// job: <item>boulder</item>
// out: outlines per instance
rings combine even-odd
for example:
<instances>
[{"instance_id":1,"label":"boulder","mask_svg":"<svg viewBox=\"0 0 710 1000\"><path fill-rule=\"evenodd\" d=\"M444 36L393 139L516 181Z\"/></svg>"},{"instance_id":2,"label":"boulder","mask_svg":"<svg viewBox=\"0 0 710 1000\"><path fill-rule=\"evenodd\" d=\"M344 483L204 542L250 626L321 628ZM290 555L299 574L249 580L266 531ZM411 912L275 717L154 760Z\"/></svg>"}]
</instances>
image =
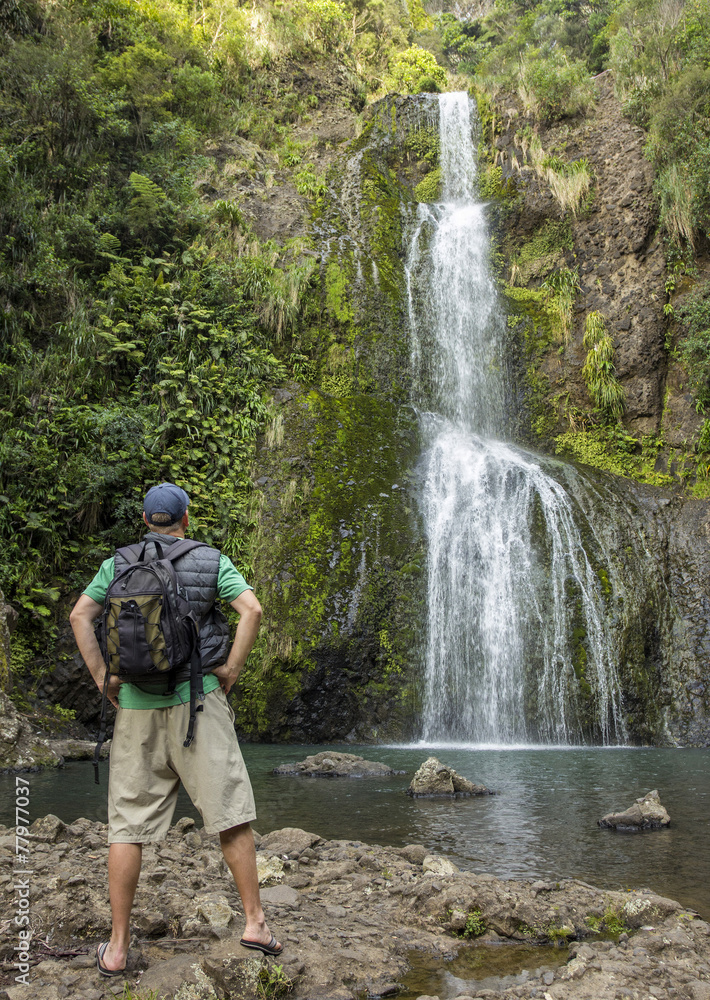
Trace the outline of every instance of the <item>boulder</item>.
<instances>
[{"instance_id":1,"label":"boulder","mask_svg":"<svg viewBox=\"0 0 710 1000\"><path fill-rule=\"evenodd\" d=\"M261 975L262 969L267 970L268 964L262 955L246 948L230 946L223 956L216 956L203 959L202 966L212 982L223 992L219 994L227 996L232 1000L252 1000L256 997L270 995L264 991L264 983Z\"/></svg>"},{"instance_id":2,"label":"boulder","mask_svg":"<svg viewBox=\"0 0 710 1000\"><path fill-rule=\"evenodd\" d=\"M455 875L459 870L455 864L445 857L434 855L428 855L424 860L422 865L424 873L428 872L437 876L442 876Z\"/></svg>"},{"instance_id":3,"label":"boulder","mask_svg":"<svg viewBox=\"0 0 710 1000\"><path fill-rule=\"evenodd\" d=\"M291 828L287 827L262 836L259 845L259 851L267 851L274 854L296 857L321 839L318 835L307 832L299 828Z\"/></svg>"},{"instance_id":4,"label":"boulder","mask_svg":"<svg viewBox=\"0 0 710 1000\"><path fill-rule=\"evenodd\" d=\"M63 821L53 814L48 814L43 817L36 819L29 828L30 835L36 840L41 842L50 843L55 843L66 827Z\"/></svg>"},{"instance_id":5,"label":"boulder","mask_svg":"<svg viewBox=\"0 0 710 1000\"><path fill-rule=\"evenodd\" d=\"M460 775L452 768L443 764L436 757L429 757L420 767L415 774L407 790L407 794L413 797L443 797L454 798L493 794L485 786L475 784Z\"/></svg>"},{"instance_id":6,"label":"boulder","mask_svg":"<svg viewBox=\"0 0 710 1000\"><path fill-rule=\"evenodd\" d=\"M292 909L296 909L300 906L301 900L301 896L295 889L290 886L284 885L278 885L265 888L261 890L260 895L262 903L267 904L271 904Z\"/></svg>"},{"instance_id":7,"label":"boulder","mask_svg":"<svg viewBox=\"0 0 710 1000\"><path fill-rule=\"evenodd\" d=\"M194 898L198 914L209 926L216 936L222 936L234 918L235 914L231 908L226 897L220 893L211 893Z\"/></svg>"},{"instance_id":8,"label":"boulder","mask_svg":"<svg viewBox=\"0 0 710 1000\"><path fill-rule=\"evenodd\" d=\"M422 845L414 844L410 844L400 849L399 853L405 860L413 864L421 865L426 857L429 855L429 851Z\"/></svg>"},{"instance_id":9,"label":"boulder","mask_svg":"<svg viewBox=\"0 0 710 1000\"><path fill-rule=\"evenodd\" d=\"M385 776L406 773L402 771L396 771L384 763L365 760L359 756L347 753L333 752L322 752L306 757L303 761L281 765L273 770L273 774L280 775L316 777L318 776L335 777L356 777Z\"/></svg>"},{"instance_id":10,"label":"boulder","mask_svg":"<svg viewBox=\"0 0 710 1000\"><path fill-rule=\"evenodd\" d=\"M661 804L658 790L653 790L637 800L623 812L606 814L597 824L601 827L633 832L652 829L661 829L670 826L670 817L665 807Z\"/></svg>"}]
</instances>

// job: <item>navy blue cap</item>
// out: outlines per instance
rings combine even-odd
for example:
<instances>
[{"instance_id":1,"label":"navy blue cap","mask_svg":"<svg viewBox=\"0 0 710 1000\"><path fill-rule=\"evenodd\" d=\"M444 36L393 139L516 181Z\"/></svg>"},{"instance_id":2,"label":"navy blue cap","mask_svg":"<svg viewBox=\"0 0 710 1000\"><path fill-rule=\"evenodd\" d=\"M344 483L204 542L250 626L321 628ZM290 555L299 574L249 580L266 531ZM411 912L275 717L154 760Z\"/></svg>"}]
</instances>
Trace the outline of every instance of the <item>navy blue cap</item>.
<instances>
[{"instance_id":1,"label":"navy blue cap","mask_svg":"<svg viewBox=\"0 0 710 1000\"><path fill-rule=\"evenodd\" d=\"M173 524L181 520L187 510L190 500L186 492L181 488L169 482L165 482L150 488L144 499L144 511L149 522L153 522L154 516L158 514L168 515L170 519L168 523Z\"/></svg>"}]
</instances>

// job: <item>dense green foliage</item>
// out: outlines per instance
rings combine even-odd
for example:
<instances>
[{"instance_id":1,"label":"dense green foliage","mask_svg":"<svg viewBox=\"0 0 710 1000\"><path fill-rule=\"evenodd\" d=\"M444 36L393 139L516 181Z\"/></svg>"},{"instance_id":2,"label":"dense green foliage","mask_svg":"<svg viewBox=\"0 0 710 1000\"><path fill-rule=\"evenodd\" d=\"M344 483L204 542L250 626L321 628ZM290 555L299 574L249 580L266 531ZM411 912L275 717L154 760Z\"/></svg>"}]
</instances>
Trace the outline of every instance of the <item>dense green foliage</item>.
<instances>
[{"instance_id":1,"label":"dense green foliage","mask_svg":"<svg viewBox=\"0 0 710 1000\"><path fill-rule=\"evenodd\" d=\"M492 94L515 91L523 106L545 124L585 111L594 97L592 75L611 68L617 92L629 117L648 131L648 153L658 171L657 188L663 225L680 255L691 255L702 235L709 237L710 218L710 0L589 0L507 0L495 4L482 17L461 21L448 12L440 16L443 47L452 67L474 76L478 88Z\"/></svg>"},{"instance_id":2,"label":"dense green foliage","mask_svg":"<svg viewBox=\"0 0 710 1000\"><path fill-rule=\"evenodd\" d=\"M288 377L315 378L330 344L318 329L318 278L306 239L282 246L258 241L236 201L211 201L199 195L223 137L238 136L272 150L302 195L316 199L325 185L289 131L318 105L319 97L282 82L280 73L298 60L337 66L350 82L351 101L362 106L367 89L377 91L410 43L421 9L373 1L306 0L241 7L231 0L201 3L142 0L64 0L54 3L9 0L0 6L0 384L0 576L6 597L25 611L15 636L18 651L48 648L37 626L53 627L58 599L82 585L99 558L139 534L141 501L145 486L164 477L185 485L192 495L193 532L245 563L252 491L251 468L256 436L267 420L269 391Z\"/></svg>"}]
</instances>

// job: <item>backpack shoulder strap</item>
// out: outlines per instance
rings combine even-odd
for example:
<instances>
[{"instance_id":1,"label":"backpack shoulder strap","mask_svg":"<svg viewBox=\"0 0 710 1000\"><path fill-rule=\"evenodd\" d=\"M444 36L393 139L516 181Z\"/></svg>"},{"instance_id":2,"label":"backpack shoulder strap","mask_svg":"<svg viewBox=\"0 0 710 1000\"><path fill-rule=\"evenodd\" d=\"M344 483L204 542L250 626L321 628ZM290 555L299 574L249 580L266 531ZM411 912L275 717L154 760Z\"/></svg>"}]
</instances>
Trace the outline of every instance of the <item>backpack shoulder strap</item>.
<instances>
[{"instance_id":1,"label":"backpack shoulder strap","mask_svg":"<svg viewBox=\"0 0 710 1000\"><path fill-rule=\"evenodd\" d=\"M163 558L171 562L184 555L190 551L198 547L205 547L206 543L191 539L181 539L181 540L166 547L165 554Z\"/></svg>"},{"instance_id":2,"label":"backpack shoulder strap","mask_svg":"<svg viewBox=\"0 0 710 1000\"><path fill-rule=\"evenodd\" d=\"M128 546L122 547L116 550L116 554L120 555L124 559L130 564L134 564L139 562L141 554L144 550L145 546L145 542L139 542Z\"/></svg>"}]
</instances>

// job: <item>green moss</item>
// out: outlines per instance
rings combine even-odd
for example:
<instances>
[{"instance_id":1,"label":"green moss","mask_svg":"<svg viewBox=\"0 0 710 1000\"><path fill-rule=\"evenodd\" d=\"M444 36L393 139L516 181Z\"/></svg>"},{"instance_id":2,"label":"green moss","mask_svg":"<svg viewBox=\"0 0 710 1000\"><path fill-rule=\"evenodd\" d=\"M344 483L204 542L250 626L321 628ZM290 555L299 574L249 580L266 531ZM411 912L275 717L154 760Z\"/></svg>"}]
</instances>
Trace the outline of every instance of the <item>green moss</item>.
<instances>
[{"instance_id":1,"label":"green moss","mask_svg":"<svg viewBox=\"0 0 710 1000\"><path fill-rule=\"evenodd\" d=\"M573 249L574 244L569 218L558 220L548 220L536 230L530 239L521 245L509 248L511 263L511 273L519 284L526 285L534 278L539 278L551 272L565 252Z\"/></svg>"},{"instance_id":2,"label":"green moss","mask_svg":"<svg viewBox=\"0 0 710 1000\"><path fill-rule=\"evenodd\" d=\"M521 246L518 253L518 260L522 262L538 259L553 254L558 254L567 249L572 250L574 245L569 219L559 220L547 220L536 230L531 239Z\"/></svg>"},{"instance_id":3,"label":"green moss","mask_svg":"<svg viewBox=\"0 0 710 1000\"><path fill-rule=\"evenodd\" d=\"M442 181L440 168L437 167L426 175L414 189L414 197L418 202L431 203L436 201L440 198Z\"/></svg>"},{"instance_id":4,"label":"green moss","mask_svg":"<svg viewBox=\"0 0 710 1000\"><path fill-rule=\"evenodd\" d=\"M271 477L275 480L294 475L287 456L301 453L309 471L303 479L311 484L307 490L296 487L291 507L268 505L263 509L253 557L260 597L268 619L264 640L243 675L238 721L243 731L283 738L287 707L303 686L303 678L325 659L348 665L366 656L371 667L358 679L348 667L349 683L364 716L380 717L383 730L396 731L413 712L417 637L421 613L419 587L424 563L412 502L408 502L407 468L413 467L418 451L416 423L395 405L372 396L333 398L311 391L288 424L287 437L279 449L270 449Z\"/></svg>"},{"instance_id":5,"label":"green moss","mask_svg":"<svg viewBox=\"0 0 710 1000\"><path fill-rule=\"evenodd\" d=\"M557 946L564 945L574 936L574 929L564 925L549 924L545 931L545 937L553 944Z\"/></svg>"},{"instance_id":6,"label":"green moss","mask_svg":"<svg viewBox=\"0 0 710 1000\"><path fill-rule=\"evenodd\" d=\"M512 340L511 349L520 355L525 368L523 379L525 390L527 421L527 433L537 439L548 440L557 425L557 407L551 404L549 378L542 368L542 360L545 353L554 340L552 319L549 311L547 293L541 290L505 285L503 289L509 310L508 327Z\"/></svg>"},{"instance_id":7,"label":"green moss","mask_svg":"<svg viewBox=\"0 0 710 1000\"><path fill-rule=\"evenodd\" d=\"M485 200L508 201L517 197L517 190L513 179L509 177L504 182L502 168L488 163L480 173L478 183L480 196Z\"/></svg>"},{"instance_id":8,"label":"green moss","mask_svg":"<svg viewBox=\"0 0 710 1000\"><path fill-rule=\"evenodd\" d=\"M399 308L403 286L401 266L399 256L402 243L402 226L401 203L403 192L396 179L384 165L378 162L374 155L364 155L362 165L362 179L361 218L368 235L369 247L378 267L380 286Z\"/></svg>"},{"instance_id":9,"label":"green moss","mask_svg":"<svg viewBox=\"0 0 710 1000\"><path fill-rule=\"evenodd\" d=\"M603 567L599 567L597 571L597 575L599 579L602 591L605 597L609 597L612 592L612 587L607 572Z\"/></svg>"},{"instance_id":10,"label":"green moss","mask_svg":"<svg viewBox=\"0 0 710 1000\"><path fill-rule=\"evenodd\" d=\"M698 481L689 488L690 495L699 499L706 499L710 498L710 478L705 478Z\"/></svg>"},{"instance_id":11,"label":"green moss","mask_svg":"<svg viewBox=\"0 0 710 1000\"><path fill-rule=\"evenodd\" d=\"M486 932L487 925L480 908L475 908L469 911L464 929L461 934L465 938L475 938L480 936Z\"/></svg>"},{"instance_id":12,"label":"green moss","mask_svg":"<svg viewBox=\"0 0 710 1000\"><path fill-rule=\"evenodd\" d=\"M411 130L405 138L404 143L405 151L414 155L416 159L425 161L432 167L438 164L440 152L440 141L438 131L430 126Z\"/></svg>"},{"instance_id":13,"label":"green moss","mask_svg":"<svg viewBox=\"0 0 710 1000\"><path fill-rule=\"evenodd\" d=\"M626 920L623 911L618 909L611 904L605 910L602 921L602 926L605 931L613 937L617 937L622 933L628 933L631 929Z\"/></svg>"},{"instance_id":14,"label":"green moss","mask_svg":"<svg viewBox=\"0 0 710 1000\"><path fill-rule=\"evenodd\" d=\"M347 274L338 261L332 261L326 266L325 277L325 295L327 308L340 323L347 324L353 320L353 310L349 295L349 282Z\"/></svg>"},{"instance_id":15,"label":"green moss","mask_svg":"<svg viewBox=\"0 0 710 1000\"><path fill-rule=\"evenodd\" d=\"M581 463L621 476L658 486L672 486L675 481L672 476L656 472L651 463L642 455L633 454L620 450L609 428L600 427L587 431L569 431L555 438L555 453L566 455Z\"/></svg>"}]
</instances>

